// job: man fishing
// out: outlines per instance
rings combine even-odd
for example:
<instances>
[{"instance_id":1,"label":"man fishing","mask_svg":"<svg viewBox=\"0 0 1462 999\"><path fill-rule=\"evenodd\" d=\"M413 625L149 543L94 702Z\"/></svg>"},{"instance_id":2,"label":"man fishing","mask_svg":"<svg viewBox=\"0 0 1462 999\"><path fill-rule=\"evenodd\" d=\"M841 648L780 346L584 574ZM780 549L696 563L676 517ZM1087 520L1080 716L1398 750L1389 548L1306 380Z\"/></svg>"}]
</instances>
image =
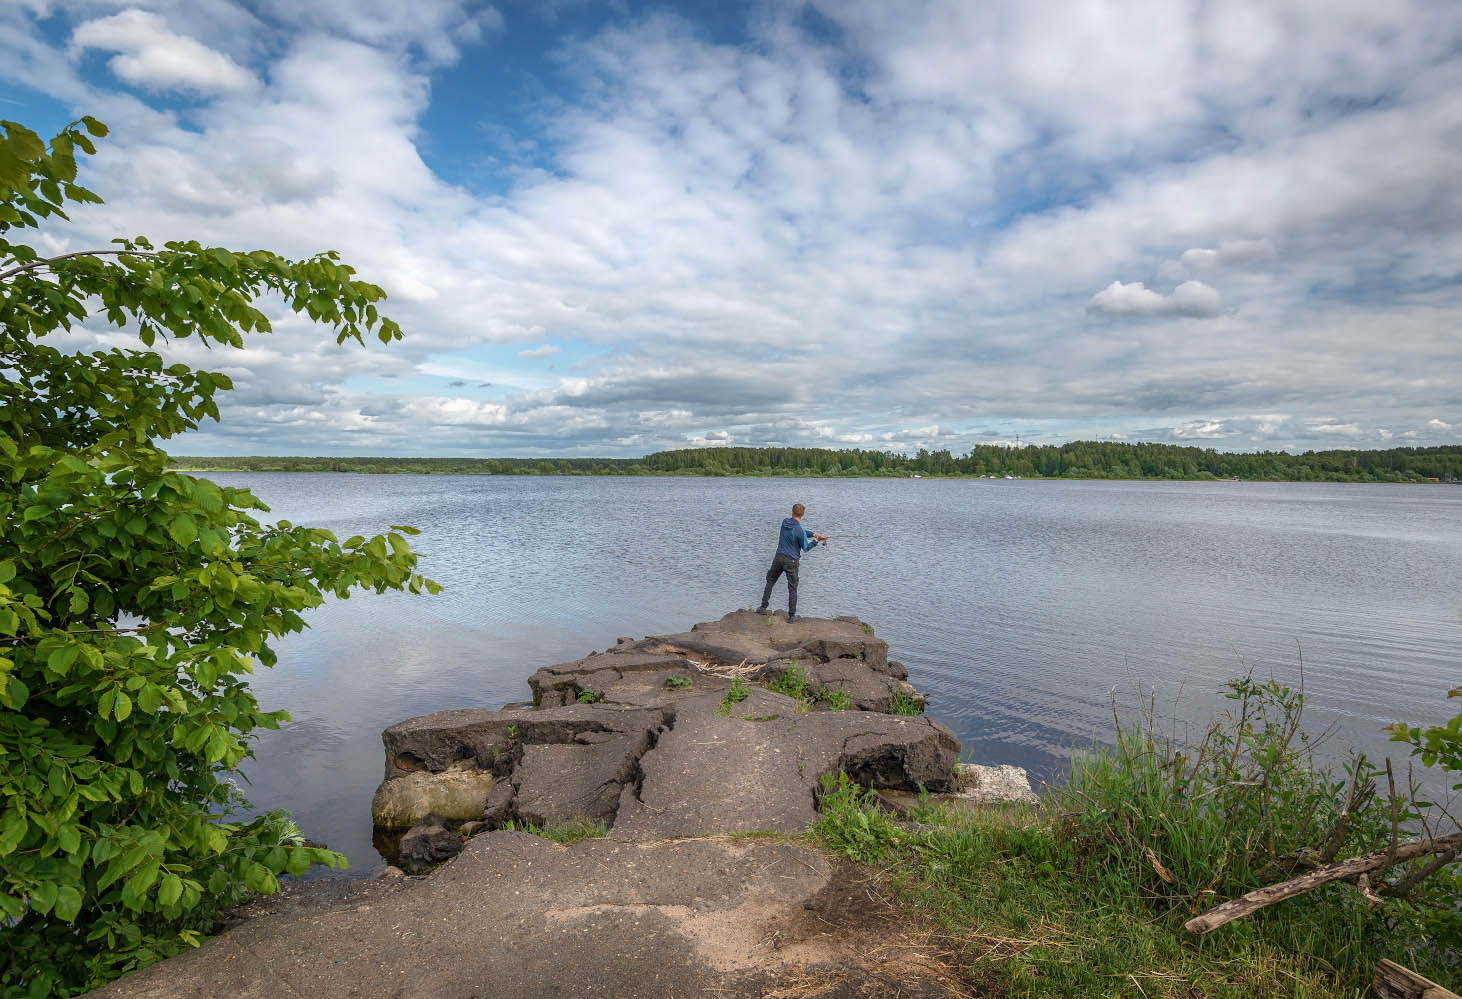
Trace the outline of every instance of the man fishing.
<instances>
[{"instance_id":1,"label":"man fishing","mask_svg":"<svg viewBox=\"0 0 1462 999\"><path fill-rule=\"evenodd\" d=\"M792 515L782 521L777 550L771 567L766 574L766 586L757 613L766 613L773 586L782 575L786 574L788 595L788 622L796 621L798 574L801 554L830 539L825 534L807 534L800 522L806 510L803 504L798 503L792 507Z\"/></svg>"}]
</instances>

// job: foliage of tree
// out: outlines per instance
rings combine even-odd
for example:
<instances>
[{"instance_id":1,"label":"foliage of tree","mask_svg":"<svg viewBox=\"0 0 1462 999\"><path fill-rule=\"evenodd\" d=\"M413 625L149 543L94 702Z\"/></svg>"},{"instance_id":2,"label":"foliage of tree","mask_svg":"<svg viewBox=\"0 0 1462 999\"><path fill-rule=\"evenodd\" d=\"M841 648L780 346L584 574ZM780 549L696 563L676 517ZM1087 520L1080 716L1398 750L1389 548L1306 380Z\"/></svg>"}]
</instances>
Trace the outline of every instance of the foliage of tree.
<instances>
[{"instance_id":1,"label":"foliage of tree","mask_svg":"<svg viewBox=\"0 0 1462 999\"><path fill-rule=\"evenodd\" d=\"M382 457L178 457L179 465L193 470L322 471L369 473L459 474L656 475L855 477L905 476L999 476L1116 479L1232 479L1280 481L1418 482L1431 478L1452 482L1462 481L1462 446L1355 451L1227 453L1209 449L1150 443L1076 442L1065 444L1012 448L983 444L962 455L923 449L912 455L868 449L714 447L657 452L638 459L590 458L404 458Z\"/></svg>"},{"instance_id":2,"label":"foliage of tree","mask_svg":"<svg viewBox=\"0 0 1462 999\"><path fill-rule=\"evenodd\" d=\"M1419 756L1426 767L1438 766L1457 777L1458 783L1452 785L1452 790L1462 791L1462 712L1445 723L1427 727L1411 726L1401 721L1390 726L1391 740L1409 745L1413 756ZM1462 686L1449 690L1447 698L1462 698Z\"/></svg>"},{"instance_id":3,"label":"foliage of tree","mask_svg":"<svg viewBox=\"0 0 1462 999\"><path fill-rule=\"evenodd\" d=\"M196 943L222 909L251 892L274 892L279 874L300 874L313 863L343 865L342 856L306 843L283 812L250 817L232 779L256 729L277 727L287 715L261 709L244 679L257 665L274 665L273 639L304 627L303 611L358 588L430 590L399 527L382 536L339 541L330 532L254 517L267 509L249 493L173 471L157 443L218 416L215 395L232 387L227 376L165 362L149 350L68 351L64 335L83 322L136 330L144 346L175 337L238 348L245 332L268 333L269 321L255 304L266 294L332 328L338 341L400 338L398 326L376 312L383 293L328 253L295 262L261 250L238 252L186 242L114 241L113 247L45 257L16 233L67 219L62 206L100 201L77 183L77 153L91 154L106 127L85 117L46 143L19 123L0 122L0 674L0 995L70 995Z\"/></svg>"}]
</instances>

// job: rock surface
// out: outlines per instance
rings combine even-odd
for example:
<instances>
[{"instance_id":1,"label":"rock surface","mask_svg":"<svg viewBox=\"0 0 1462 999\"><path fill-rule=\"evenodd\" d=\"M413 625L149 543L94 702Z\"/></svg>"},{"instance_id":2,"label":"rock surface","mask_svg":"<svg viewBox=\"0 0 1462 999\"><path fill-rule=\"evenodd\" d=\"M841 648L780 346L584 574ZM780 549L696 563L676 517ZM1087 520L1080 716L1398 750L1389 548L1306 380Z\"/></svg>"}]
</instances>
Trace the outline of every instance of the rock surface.
<instances>
[{"instance_id":1,"label":"rock surface","mask_svg":"<svg viewBox=\"0 0 1462 999\"><path fill-rule=\"evenodd\" d=\"M371 806L372 819L376 826L388 829L408 829L432 813L453 821L479 819L483 816L484 802L496 783L496 779L490 771L458 765L439 773L421 771L409 773L382 783L374 794Z\"/></svg>"},{"instance_id":2,"label":"rock surface","mask_svg":"<svg viewBox=\"0 0 1462 999\"><path fill-rule=\"evenodd\" d=\"M887 645L857 618L799 620L742 611L679 633L629 641L574 661L540 668L528 681L540 708L532 711L456 710L406 720L385 730L386 774L378 798L397 784L413 785L467 770L495 778L467 816L499 829L510 820L545 827L577 820L604 824L619 841L756 830L799 832L814 822L820 777L843 770L868 787L953 792L960 745L949 728L922 716L890 713L898 703L917 711L924 699L907 681L903 665L888 662ZM736 676L753 685L745 699L733 704L725 699Z\"/></svg>"},{"instance_id":3,"label":"rock surface","mask_svg":"<svg viewBox=\"0 0 1462 999\"><path fill-rule=\"evenodd\" d=\"M441 816L429 815L410 829L400 840L398 864L407 874L421 874L456 855L461 850L462 841L448 829Z\"/></svg>"},{"instance_id":4,"label":"rock surface","mask_svg":"<svg viewBox=\"0 0 1462 999\"><path fill-rule=\"evenodd\" d=\"M815 819L820 776L841 770L891 796L913 801L919 788L967 803L1003 793L1030 794L1022 770L961 767L954 733L928 717L891 713L923 702L873 630L854 618L787 620L738 611L680 634L621 641L604 653L540 669L530 678L536 709L446 711L401 722L384 731L385 767L374 810L400 824L431 802L452 798L454 818L435 808L400 837L400 864L413 874L451 857L429 876L353 883L311 881L284 896L250 902L249 916L199 949L140 971L95 993L110 999L224 995L268 999L284 996L561 999L594 995L637 997L812 995L948 996L948 970L929 957L929 940L910 939L864 872L804 844L705 834L805 830ZM610 836L564 847L502 826L511 821L550 826L576 819L604 823ZM743 700L728 699L734 677L750 685Z\"/></svg>"}]
</instances>

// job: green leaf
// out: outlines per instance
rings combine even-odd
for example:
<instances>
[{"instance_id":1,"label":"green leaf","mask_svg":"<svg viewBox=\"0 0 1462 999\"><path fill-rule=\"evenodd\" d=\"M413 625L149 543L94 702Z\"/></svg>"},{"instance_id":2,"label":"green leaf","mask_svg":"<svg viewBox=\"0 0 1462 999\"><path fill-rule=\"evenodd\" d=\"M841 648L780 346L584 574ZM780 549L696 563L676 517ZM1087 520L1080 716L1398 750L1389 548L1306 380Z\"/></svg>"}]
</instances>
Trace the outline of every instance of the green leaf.
<instances>
[{"instance_id":1,"label":"green leaf","mask_svg":"<svg viewBox=\"0 0 1462 999\"><path fill-rule=\"evenodd\" d=\"M171 521L168 528L169 534L178 545L185 547L191 544L198 536L199 531L195 520L190 514L180 514Z\"/></svg>"},{"instance_id":2,"label":"green leaf","mask_svg":"<svg viewBox=\"0 0 1462 999\"><path fill-rule=\"evenodd\" d=\"M29 900L32 908L44 915L50 912L56 903L59 892L57 883L44 881L32 887Z\"/></svg>"},{"instance_id":3,"label":"green leaf","mask_svg":"<svg viewBox=\"0 0 1462 999\"><path fill-rule=\"evenodd\" d=\"M74 922L81 910L83 899L80 891L75 887L67 885L58 889L54 905L54 913L56 917L68 923Z\"/></svg>"},{"instance_id":4,"label":"green leaf","mask_svg":"<svg viewBox=\"0 0 1462 999\"><path fill-rule=\"evenodd\" d=\"M297 877L305 873L311 865L312 859L308 848L295 846L289 848L287 862L284 869L289 874Z\"/></svg>"},{"instance_id":5,"label":"green leaf","mask_svg":"<svg viewBox=\"0 0 1462 999\"><path fill-rule=\"evenodd\" d=\"M157 897L160 904L164 906L171 906L177 902L182 895L183 887L182 880L175 874L169 873L163 879L158 889Z\"/></svg>"},{"instance_id":6,"label":"green leaf","mask_svg":"<svg viewBox=\"0 0 1462 999\"><path fill-rule=\"evenodd\" d=\"M29 693L28 686L12 673L5 680L3 688L3 701L6 707L18 711L28 701Z\"/></svg>"},{"instance_id":7,"label":"green leaf","mask_svg":"<svg viewBox=\"0 0 1462 999\"><path fill-rule=\"evenodd\" d=\"M79 653L79 646L75 644L70 644L53 651L47 658L47 665L51 670L64 676L69 672Z\"/></svg>"},{"instance_id":8,"label":"green leaf","mask_svg":"<svg viewBox=\"0 0 1462 999\"><path fill-rule=\"evenodd\" d=\"M132 711L132 702L126 693L119 690L116 692L114 705L114 716L118 722L125 721Z\"/></svg>"}]
</instances>

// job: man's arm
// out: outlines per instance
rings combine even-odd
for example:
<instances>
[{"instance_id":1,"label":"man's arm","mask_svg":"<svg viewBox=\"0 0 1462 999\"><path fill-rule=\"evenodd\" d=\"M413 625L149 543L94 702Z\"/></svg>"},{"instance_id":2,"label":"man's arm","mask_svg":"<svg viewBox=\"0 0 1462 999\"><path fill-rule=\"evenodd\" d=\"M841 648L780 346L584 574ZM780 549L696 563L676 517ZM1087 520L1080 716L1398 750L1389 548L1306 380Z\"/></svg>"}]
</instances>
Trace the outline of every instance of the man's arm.
<instances>
[{"instance_id":1,"label":"man's arm","mask_svg":"<svg viewBox=\"0 0 1462 999\"><path fill-rule=\"evenodd\" d=\"M810 534L798 524L798 529L802 531L803 536L802 540L803 544L802 551L808 551L817 546L818 543L827 539L827 536L818 534Z\"/></svg>"}]
</instances>

